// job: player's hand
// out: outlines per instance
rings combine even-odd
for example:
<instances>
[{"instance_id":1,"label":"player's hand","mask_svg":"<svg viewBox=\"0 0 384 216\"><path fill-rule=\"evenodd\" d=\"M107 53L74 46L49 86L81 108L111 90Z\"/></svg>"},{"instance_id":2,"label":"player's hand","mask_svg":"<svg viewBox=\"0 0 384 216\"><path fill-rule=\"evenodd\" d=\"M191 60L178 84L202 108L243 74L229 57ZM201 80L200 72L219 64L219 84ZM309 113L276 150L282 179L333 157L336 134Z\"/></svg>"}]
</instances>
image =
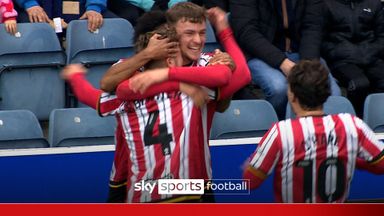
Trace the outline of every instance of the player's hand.
<instances>
[{"instance_id":1,"label":"player's hand","mask_svg":"<svg viewBox=\"0 0 384 216\"><path fill-rule=\"evenodd\" d=\"M226 12L221 9L218 7L214 7L207 10L207 12L208 18L213 27L215 28L216 32L220 33L220 32L229 27L229 24L227 18Z\"/></svg>"},{"instance_id":2,"label":"player's hand","mask_svg":"<svg viewBox=\"0 0 384 216\"><path fill-rule=\"evenodd\" d=\"M84 73L84 75L87 71L83 65L81 64L70 64L63 68L63 69L60 75L64 80L68 80L72 75L80 73Z\"/></svg>"},{"instance_id":3,"label":"player's hand","mask_svg":"<svg viewBox=\"0 0 384 216\"><path fill-rule=\"evenodd\" d=\"M15 35L15 34L17 31L17 24L16 20L8 20L4 22L5 28L7 32L13 35Z\"/></svg>"},{"instance_id":4,"label":"player's hand","mask_svg":"<svg viewBox=\"0 0 384 216\"><path fill-rule=\"evenodd\" d=\"M86 11L79 19L88 19L88 29L90 32L94 32L102 26L103 22L103 17L100 13L95 11L89 10L90 11Z\"/></svg>"},{"instance_id":5,"label":"player's hand","mask_svg":"<svg viewBox=\"0 0 384 216\"><path fill-rule=\"evenodd\" d=\"M143 72L136 75L131 78L129 83L131 88L134 93L139 92L142 94L151 86L155 84L160 83L167 80L168 78L168 68L162 68L158 69L154 69Z\"/></svg>"},{"instance_id":6,"label":"player's hand","mask_svg":"<svg viewBox=\"0 0 384 216\"><path fill-rule=\"evenodd\" d=\"M157 34L154 34L150 39L147 46L144 50L152 57L150 58L156 60L168 58L172 58L176 57L178 52L179 52L178 43L176 42L169 42L169 38L161 38L161 35Z\"/></svg>"},{"instance_id":7,"label":"player's hand","mask_svg":"<svg viewBox=\"0 0 384 216\"><path fill-rule=\"evenodd\" d=\"M44 22L49 23L49 18L43 8L39 6L35 6L28 8L26 11L29 17L29 19L31 23L38 22Z\"/></svg>"},{"instance_id":8,"label":"player's hand","mask_svg":"<svg viewBox=\"0 0 384 216\"><path fill-rule=\"evenodd\" d=\"M295 65L296 64L287 58L285 59L284 60L280 66L281 71L283 72L285 76L288 76L291 70Z\"/></svg>"},{"instance_id":9,"label":"player's hand","mask_svg":"<svg viewBox=\"0 0 384 216\"><path fill-rule=\"evenodd\" d=\"M216 64L227 65L233 71L235 70L236 66L235 62L233 60L229 54L225 52L220 51L219 49L215 49L213 57L209 60L209 64L207 65L218 65Z\"/></svg>"},{"instance_id":10,"label":"player's hand","mask_svg":"<svg viewBox=\"0 0 384 216\"><path fill-rule=\"evenodd\" d=\"M207 92L202 88L199 86L185 83L181 82L180 85L180 91L188 95L193 101L195 106L199 107L200 108L205 104L209 102L210 99Z\"/></svg>"}]
</instances>

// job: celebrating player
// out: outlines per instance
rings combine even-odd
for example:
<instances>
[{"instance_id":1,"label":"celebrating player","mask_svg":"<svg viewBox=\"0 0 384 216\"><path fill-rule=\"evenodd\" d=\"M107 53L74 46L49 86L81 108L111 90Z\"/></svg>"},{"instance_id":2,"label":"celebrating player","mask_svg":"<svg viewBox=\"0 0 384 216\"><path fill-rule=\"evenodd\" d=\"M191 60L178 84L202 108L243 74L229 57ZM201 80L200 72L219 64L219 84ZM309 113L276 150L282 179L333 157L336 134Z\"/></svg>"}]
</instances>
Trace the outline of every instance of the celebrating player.
<instances>
[{"instance_id":1,"label":"celebrating player","mask_svg":"<svg viewBox=\"0 0 384 216\"><path fill-rule=\"evenodd\" d=\"M131 158L131 170L137 170L128 178L137 181L142 180L149 183L161 178L177 178L186 179L191 178L212 179L208 141L208 137L213 115L217 106L216 100L199 109L192 107L187 102L175 103L171 99L184 100L184 98L164 96L164 92L168 92L172 86L162 82L168 80L177 80L212 87L219 86L221 81L226 75L218 74L219 70L210 72L201 67L192 67L183 69L167 68L150 70L134 76L131 80L123 82L116 91L119 98L126 101L136 101L131 111L136 110L145 110L138 116L124 122L131 131L133 127L141 129L141 135L130 138L135 144L130 147L141 149L135 157ZM211 56L200 53L204 44L205 32L205 12L202 8L190 3L177 5L168 12L177 15L175 27L179 37L180 47L182 51L184 65L203 66L207 65ZM221 83L220 94L216 94L217 99L226 99L250 80L250 75L243 54L236 44L226 18L226 14L219 9L215 8L208 11L211 22L218 31L221 42L236 64L236 68L231 75L237 77L228 84ZM128 202L146 202L159 199L158 195L134 191L134 184L131 180L128 190ZM164 88L151 95L161 94L162 96L154 96L166 101L156 102L150 106L145 98L149 96L151 91L145 89L154 85L163 85ZM111 84L120 82L128 68L121 69L124 65L112 69L119 78L110 80L111 71L106 75ZM146 97L137 97L132 90L147 93ZM108 98L102 99L100 105L112 103ZM152 152L165 152L171 152L172 156L157 154ZM111 114L117 111L113 108L105 114ZM182 124L175 124L175 119L181 119ZM126 66L133 67L127 60ZM138 111L131 115L138 115ZM170 134L174 134L172 140ZM157 113L156 109L160 109ZM182 112L184 116L181 118Z\"/></svg>"},{"instance_id":2,"label":"celebrating player","mask_svg":"<svg viewBox=\"0 0 384 216\"><path fill-rule=\"evenodd\" d=\"M355 167L364 168L376 173L384 173L384 144L376 139L371 129L358 117L346 113L331 115L324 115L323 105L330 94L330 85L327 71L319 62L301 61L292 70L288 77L288 99L297 118L284 120L277 123L265 134L255 152L250 158L249 165L244 173L244 179L251 179L251 188L257 188L270 173L275 169L275 197L277 202L344 202L347 198L348 193Z\"/></svg>"},{"instance_id":3,"label":"celebrating player","mask_svg":"<svg viewBox=\"0 0 384 216\"><path fill-rule=\"evenodd\" d=\"M112 114L117 114L118 128L121 132L116 131L116 135L120 134L123 145L119 145L119 160L114 160L120 168L129 168L124 172L116 170L119 175L127 175L128 202L146 202L164 200L167 196L160 197L157 193L151 194L145 191L134 191L134 184L142 180L148 182L161 178L180 178L181 174L185 178L208 178L210 174L210 158L204 156L209 153L206 145L190 140L194 146L192 150L188 152L189 142L184 142L186 134L194 123L183 115L186 111L188 116L200 109L194 107L191 98L178 92L178 83L171 84L165 83L151 87L142 95L131 91L128 95L148 99L144 100L132 100L123 102L108 94L101 95L99 110L103 115ZM174 74L174 79L181 79L210 87L221 86L227 84L231 73L229 67L218 65L210 68L194 68L190 67L184 68L172 68L170 74ZM76 95L83 100L94 98L84 89L86 85L83 75L74 75L69 78ZM153 61L146 65L146 68L157 67L165 64L165 60L160 61ZM166 87L175 88L154 96L149 96L156 88L160 91ZM187 196L181 199L194 200L200 200L199 196ZM167 59L168 67L177 59ZM207 168L201 167L202 162L204 166L208 161ZM180 201L180 196L175 200L167 201ZM192 90L191 95L199 91ZM243 58L240 52L239 59ZM210 78L209 74L216 75ZM200 117L199 110L196 115ZM97 96L102 92L97 91ZM130 91L128 86L125 90Z\"/></svg>"}]
</instances>

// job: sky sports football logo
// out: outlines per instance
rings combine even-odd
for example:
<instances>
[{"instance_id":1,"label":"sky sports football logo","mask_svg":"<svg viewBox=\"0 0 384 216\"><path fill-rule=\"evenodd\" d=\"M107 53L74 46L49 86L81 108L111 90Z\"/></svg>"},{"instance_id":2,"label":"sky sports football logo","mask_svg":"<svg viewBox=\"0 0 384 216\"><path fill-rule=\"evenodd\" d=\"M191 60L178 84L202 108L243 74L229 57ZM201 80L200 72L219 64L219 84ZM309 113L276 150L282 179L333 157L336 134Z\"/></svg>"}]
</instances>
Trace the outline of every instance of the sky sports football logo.
<instances>
[{"instance_id":1,"label":"sky sports football logo","mask_svg":"<svg viewBox=\"0 0 384 216\"><path fill-rule=\"evenodd\" d=\"M137 191L149 192L151 195L156 189L158 194L184 195L186 194L193 195L200 194L200 195L204 194L226 195L230 194L239 195L246 195L250 194L249 184L249 180L239 179L214 179L210 181L206 181L203 179L160 179L156 181L145 181L143 180L134 184L134 190Z\"/></svg>"}]
</instances>

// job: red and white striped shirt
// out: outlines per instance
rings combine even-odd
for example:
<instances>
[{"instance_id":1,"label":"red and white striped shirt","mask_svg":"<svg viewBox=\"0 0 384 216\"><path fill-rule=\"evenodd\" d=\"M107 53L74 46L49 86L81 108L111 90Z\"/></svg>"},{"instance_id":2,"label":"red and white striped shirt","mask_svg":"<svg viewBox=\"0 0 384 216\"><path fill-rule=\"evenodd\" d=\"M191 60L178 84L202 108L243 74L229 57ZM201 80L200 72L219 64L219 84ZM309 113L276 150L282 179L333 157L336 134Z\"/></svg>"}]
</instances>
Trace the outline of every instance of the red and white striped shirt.
<instances>
[{"instance_id":1,"label":"red and white striped shirt","mask_svg":"<svg viewBox=\"0 0 384 216\"><path fill-rule=\"evenodd\" d=\"M159 179L212 179L208 141L208 134L210 126L206 123L212 118L213 114L207 115L207 105L201 109L195 107L191 98L179 91L177 86L168 85L171 91L160 93L154 96L150 96L144 99L128 99L123 102L114 95L103 93L100 98L99 111L102 116L113 115L117 117L118 126L116 133L123 134L124 140L119 142L127 145L126 149L119 150L119 157L115 157L114 163L127 163L129 172L117 170L111 174L111 180L116 179L120 173L128 174L127 183L128 194L126 202L148 202L170 198L170 196L157 194L157 186L151 194L147 191L135 191L135 183L141 182L154 184ZM194 66L205 66L211 55L202 54ZM199 73L184 73L174 67L171 74L180 77L180 74L187 74L181 77L194 77ZM129 88L128 80L126 86L118 87L130 92L124 92L130 97L142 97L142 95L135 95ZM113 168L119 168L127 167L122 164ZM160 87L156 87L157 91L162 91ZM211 80L205 76L203 80Z\"/></svg>"},{"instance_id":2,"label":"red and white striped shirt","mask_svg":"<svg viewBox=\"0 0 384 216\"><path fill-rule=\"evenodd\" d=\"M128 152L130 164L127 188L128 188L128 202L149 202L161 199L165 199L170 197L157 195L157 186L151 195L148 191L135 191L135 183L142 181L152 183L159 179L189 179L193 178L206 179L211 179L210 155L207 140L208 135L206 114L203 113L206 108L201 111L193 106L193 102L189 97L180 92L169 92L167 93L161 93L155 96L141 100L129 101L124 102L117 106L116 97L106 94L102 95L99 109L102 110L102 115L117 115L119 126L120 124L128 147Z\"/></svg>"},{"instance_id":3,"label":"red and white striped shirt","mask_svg":"<svg viewBox=\"0 0 384 216\"><path fill-rule=\"evenodd\" d=\"M289 119L275 124L264 136L255 152L251 157L250 162L251 167L264 173L270 175L275 168L275 176L274 183L276 202L344 202L348 196L350 185L356 165L356 160L359 158L369 162L381 159L384 148L384 144L376 139L374 134L370 128L360 119L349 114L340 114L336 115L305 117L294 119Z\"/></svg>"}]
</instances>

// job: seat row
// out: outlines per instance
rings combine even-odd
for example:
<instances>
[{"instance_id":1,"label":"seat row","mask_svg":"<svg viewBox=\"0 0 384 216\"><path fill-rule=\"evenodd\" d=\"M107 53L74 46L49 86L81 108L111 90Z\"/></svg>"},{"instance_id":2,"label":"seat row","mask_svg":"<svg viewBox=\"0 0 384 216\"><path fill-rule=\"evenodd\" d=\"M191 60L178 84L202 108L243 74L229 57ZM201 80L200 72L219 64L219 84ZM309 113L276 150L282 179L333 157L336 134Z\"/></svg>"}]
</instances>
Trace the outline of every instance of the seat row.
<instances>
[{"instance_id":1,"label":"seat row","mask_svg":"<svg viewBox=\"0 0 384 216\"><path fill-rule=\"evenodd\" d=\"M275 111L270 103L264 100L240 100L236 101L232 101L228 109L223 113L216 113L213 120L210 139L246 138L253 137L259 137L266 133L273 123L278 121ZM383 112L384 102L384 93L377 93L375 94L371 94L366 98L364 106L364 115L363 119L374 132L379 133L384 133L384 116ZM324 110L325 114L349 113L355 115L355 111L351 103L347 98L340 96L330 96L324 104ZM292 118L296 117L289 104L287 104L286 119Z\"/></svg>"},{"instance_id":2,"label":"seat row","mask_svg":"<svg viewBox=\"0 0 384 216\"><path fill-rule=\"evenodd\" d=\"M51 147L101 145L114 143L114 130L116 126L115 118L111 117L100 118L92 108L68 108L66 109L56 109L51 112L49 119L48 140L44 138L42 131L37 119L33 113L27 110L18 110L0 111L0 149ZM278 121L277 116L271 104L265 100L233 100L227 110L223 113L216 113L213 120L210 139L221 139L244 138L261 137L270 128L272 124ZM384 93L379 94L372 94L368 96L365 102L365 107L364 120L376 133L384 132L384 116L381 111L384 104ZM345 97L337 96L330 96L324 106L325 113L328 114L345 113L343 112L354 114L354 110L351 104ZM295 118L290 109L287 112L287 118Z\"/></svg>"},{"instance_id":3,"label":"seat row","mask_svg":"<svg viewBox=\"0 0 384 216\"><path fill-rule=\"evenodd\" d=\"M96 111L90 108L69 108L67 109L56 109L52 111L49 118L48 140L43 135L42 129L35 115L30 110L6 110L0 111L0 149L40 148L51 147L80 146L114 144L114 132L116 125L115 117L104 117L102 118L97 115Z\"/></svg>"},{"instance_id":4,"label":"seat row","mask_svg":"<svg viewBox=\"0 0 384 216\"><path fill-rule=\"evenodd\" d=\"M133 27L129 22L123 19L105 19L103 27L96 32L92 33L87 30L87 20L77 20L70 23L66 32L67 42L67 48L64 52L58 38L52 27L45 23L19 23L18 28L19 33L15 36L8 34L0 25L0 61L2 64L0 67L0 110L26 109L32 111L39 120L47 120L51 111L58 108L70 107L73 99L64 81L60 78L59 74L63 66L72 63L80 63L85 65L89 71L87 79L96 87L99 87L98 82L103 74L110 65L122 58L130 56L133 52L133 46L132 42L133 32Z\"/></svg>"}]
</instances>

